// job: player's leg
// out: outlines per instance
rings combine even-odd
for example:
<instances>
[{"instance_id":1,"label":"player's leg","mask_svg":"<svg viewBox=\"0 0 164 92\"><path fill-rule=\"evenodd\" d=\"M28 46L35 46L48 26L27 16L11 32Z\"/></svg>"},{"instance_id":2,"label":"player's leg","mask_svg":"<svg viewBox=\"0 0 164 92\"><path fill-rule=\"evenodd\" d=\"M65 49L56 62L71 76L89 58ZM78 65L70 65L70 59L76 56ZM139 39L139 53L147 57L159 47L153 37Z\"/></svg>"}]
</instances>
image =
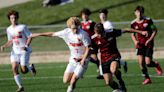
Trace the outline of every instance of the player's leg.
<instances>
[{"instance_id":1,"label":"player's leg","mask_svg":"<svg viewBox=\"0 0 164 92\"><path fill-rule=\"evenodd\" d=\"M125 60L120 59L120 63L123 67L124 68L124 72L127 73L128 70L127 63Z\"/></svg>"},{"instance_id":2,"label":"player's leg","mask_svg":"<svg viewBox=\"0 0 164 92\"><path fill-rule=\"evenodd\" d=\"M148 72L146 65L145 58L146 52L146 48L144 47L140 48L137 49L138 61L139 65L143 75L144 75L145 79L142 84L147 85L145 84L150 84L151 82Z\"/></svg>"},{"instance_id":3,"label":"player's leg","mask_svg":"<svg viewBox=\"0 0 164 92\"><path fill-rule=\"evenodd\" d=\"M138 59L139 65L143 75L144 75L145 79L143 82L144 85L151 83L151 82L148 72L145 62L145 57L142 55L138 55Z\"/></svg>"},{"instance_id":4,"label":"player's leg","mask_svg":"<svg viewBox=\"0 0 164 92\"><path fill-rule=\"evenodd\" d=\"M152 57L153 53L153 49L151 48L147 48L146 50L146 54L145 61L147 66L150 67L155 67L155 69L158 75L162 75L162 68L161 68L159 63L157 61L153 61L153 55Z\"/></svg>"},{"instance_id":5,"label":"player's leg","mask_svg":"<svg viewBox=\"0 0 164 92\"><path fill-rule=\"evenodd\" d=\"M118 83L114 81L113 78L112 74L110 70L110 61L109 61L105 63L102 63L102 67L103 75L106 85L110 86L113 90L115 90L119 88L118 84L116 84Z\"/></svg>"},{"instance_id":6,"label":"player's leg","mask_svg":"<svg viewBox=\"0 0 164 92\"><path fill-rule=\"evenodd\" d=\"M122 78L121 72L118 70L119 66L119 61L112 61L110 66L110 70L113 75L115 75L118 80L120 85L120 89L125 92L127 91L126 86L125 88L125 84Z\"/></svg>"},{"instance_id":7,"label":"player's leg","mask_svg":"<svg viewBox=\"0 0 164 92\"><path fill-rule=\"evenodd\" d=\"M119 89L119 87L117 83L117 82L114 81L111 73L104 73L103 75L106 85L109 86L114 90Z\"/></svg>"},{"instance_id":8,"label":"player's leg","mask_svg":"<svg viewBox=\"0 0 164 92\"><path fill-rule=\"evenodd\" d=\"M24 91L24 90L21 80L21 76L20 76L18 71L19 65L19 59L18 55L13 52L11 52L11 58L10 56L12 66L12 70L14 77L14 79L18 87L17 91L15 92L19 92Z\"/></svg>"},{"instance_id":9,"label":"player's leg","mask_svg":"<svg viewBox=\"0 0 164 92\"><path fill-rule=\"evenodd\" d=\"M20 55L20 62L21 68L21 72L24 74L28 73L29 71L32 72L32 73L35 77L36 73L36 70L34 64L29 65L29 61L31 52L28 52L28 51Z\"/></svg>"},{"instance_id":10,"label":"player's leg","mask_svg":"<svg viewBox=\"0 0 164 92\"><path fill-rule=\"evenodd\" d=\"M82 66L79 62L78 65L77 64L75 71L74 69L74 73L71 79L70 84L68 87L67 92L73 92L73 91L75 88L77 82L79 78L83 78L82 77L86 71L88 66L88 63L90 62L86 61L85 60L85 65Z\"/></svg>"},{"instance_id":11,"label":"player's leg","mask_svg":"<svg viewBox=\"0 0 164 92\"><path fill-rule=\"evenodd\" d=\"M100 67L100 62L98 58L96 53L93 54L92 53L89 59L90 62L91 60L91 62L96 64L97 66L97 72L100 74L95 78L99 79L103 79L103 77L100 73L100 71L101 71L99 67Z\"/></svg>"},{"instance_id":12,"label":"player's leg","mask_svg":"<svg viewBox=\"0 0 164 92\"><path fill-rule=\"evenodd\" d=\"M64 84L69 83L73 75L74 71L76 67L73 63L70 62L67 66L65 72L64 71L63 82Z\"/></svg>"}]
</instances>

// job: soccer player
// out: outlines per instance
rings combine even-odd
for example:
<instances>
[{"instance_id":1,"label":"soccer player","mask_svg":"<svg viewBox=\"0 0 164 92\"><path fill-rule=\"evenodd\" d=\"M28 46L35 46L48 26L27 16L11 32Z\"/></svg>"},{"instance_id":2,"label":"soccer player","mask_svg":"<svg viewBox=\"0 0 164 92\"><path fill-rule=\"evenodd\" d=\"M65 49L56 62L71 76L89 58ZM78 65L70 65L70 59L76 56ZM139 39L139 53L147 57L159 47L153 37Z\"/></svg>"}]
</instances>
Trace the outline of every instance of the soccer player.
<instances>
[{"instance_id":1,"label":"soccer player","mask_svg":"<svg viewBox=\"0 0 164 92\"><path fill-rule=\"evenodd\" d=\"M102 23L105 30L105 31L110 32L112 32L114 27L113 27L112 23L108 20L107 21L108 10L104 8L105 9L101 9L99 12L99 17L101 21L101 23ZM128 70L127 63L127 62L121 59L120 62L121 65L123 65L125 74Z\"/></svg>"},{"instance_id":2,"label":"soccer player","mask_svg":"<svg viewBox=\"0 0 164 92\"><path fill-rule=\"evenodd\" d=\"M121 30L117 29L113 29L113 31L111 32L107 32L105 31L102 23L99 23L95 25L95 30L94 28L95 33L92 37L92 41L96 44L99 49L101 55L101 59L103 74L105 81L106 85L108 85L115 90L119 88L118 84L112 79L112 75L115 75L119 81L120 86L120 89L124 92L126 92L126 88L123 80L121 76L121 73L118 68L120 64L120 60L121 56L117 48L116 39L116 37L121 36L122 33L129 32L135 32L139 33L143 35L144 35L148 34L144 31L141 31L129 29Z\"/></svg>"},{"instance_id":3,"label":"soccer player","mask_svg":"<svg viewBox=\"0 0 164 92\"><path fill-rule=\"evenodd\" d=\"M20 24L18 24L19 14L17 11L13 10L11 10L8 14L7 16L11 24L7 29L7 34L8 40L5 44L1 46L1 51L3 51L5 47L6 48L12 45L12 49L10 58L12 66L13 76L14 74L14 79L18 87L17 91L15 92L20 92L24 91L24 88L21 81L21 78L18 71L19 67L21 68L21 72L24 74L28 73L30 70L35 76L36 72L34 65L32 63L29 67L28 64L29 66L29 61L30 55L32 51L30 44L30 37L32 34L28 29L26 25Z\"/></svg>"},{"instance_id":4,"label":"soccer player","mask_svg":"<svg viewBox=\"0 0 164 92\"><path fill-rule=\"evenodd\" d=\"M94 21L90 20L89 15L90 17L91 11L87 8L83 8L80 13L82 19L81 23L82 29L88 33L90 38L91 38L91 37L94 33L94 27L96 23ZM100 72L99 67L100 63L97 56L98 52L98 50L96 46L95 47L93 43L92 45L91 54L91 58L90 56L89 61L90 61L95 64L96 64L98 69L97 69L99 72L100 73ZM100 74L96 77L98 78L96 79L103 79L103 76Z\"/></svg>"},{"instance_id":5,"label":"soccer player","mask_svg":"<svg viewBox=\"0 0 164 92\"><path fill-rule=\"evenodd\" d=\"M134 13L136 17L136 19L132 21L131 26L131 28L139 30L143 30L148 32L149 35L146 37L139 34L137 34L137 37L135 33L132 34L131 37L136 47L137 51L139 65L141 70L145 77L145 80L143 82L144 86L146 84L150 84L151 82L151 80L148 73L147 68L147 67L152 67L154 67L156 70L158 75L162 75L162 70L158 62L157 61L153 61L153 53L154 41L154 37L155 37L157 33L157 29L152 20L152 19L149 18L144 16L144 7L142 6L137 6L134 11ZM146 64L147 66L146 68Z\"/></svg>"},{"instance_id":6,"label":"soccer player","mask_svg":"<svg viewBox=\"0 0 164 92\"><path fill-rule=\"evenodd\" d=\"M64 39L64 40L68 46L70 50L71 55L70 56L69 60L69 64L68 64L64 74L63 81L65 83L69 83L69 85L67 91L68 92L73 92L73 91L75 88L77 82L79 78L81 78L86 70L88 65L88 62L87 58L89 54L90 49L91 41L87 33L80 28L81 22L80 24L80 20L76 17L70 17L67 21L67 26L69 27L61 31L55 32L37 33L33 34L32 39L33 37L42 36L48 36L52 37L56 36L61 38Z\"/></svg>"}]
</instances>

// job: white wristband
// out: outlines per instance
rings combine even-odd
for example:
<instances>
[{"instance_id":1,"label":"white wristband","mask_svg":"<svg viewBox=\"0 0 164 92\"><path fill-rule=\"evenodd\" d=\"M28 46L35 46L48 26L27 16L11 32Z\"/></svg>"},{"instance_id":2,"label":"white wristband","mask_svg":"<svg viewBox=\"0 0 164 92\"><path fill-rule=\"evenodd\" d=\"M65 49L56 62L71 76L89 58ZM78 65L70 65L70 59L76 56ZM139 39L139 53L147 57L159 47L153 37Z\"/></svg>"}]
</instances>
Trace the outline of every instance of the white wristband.
<instances>
[{"instance_id":1,"label":"white wristband","mask_svg":"<svg viewBox=\"0 0 164 92\"><path fill-rule=\"evenodd\" d=\"M29 45L25 45L26 49L28 46Z\"/></svg>"}]
</instances>

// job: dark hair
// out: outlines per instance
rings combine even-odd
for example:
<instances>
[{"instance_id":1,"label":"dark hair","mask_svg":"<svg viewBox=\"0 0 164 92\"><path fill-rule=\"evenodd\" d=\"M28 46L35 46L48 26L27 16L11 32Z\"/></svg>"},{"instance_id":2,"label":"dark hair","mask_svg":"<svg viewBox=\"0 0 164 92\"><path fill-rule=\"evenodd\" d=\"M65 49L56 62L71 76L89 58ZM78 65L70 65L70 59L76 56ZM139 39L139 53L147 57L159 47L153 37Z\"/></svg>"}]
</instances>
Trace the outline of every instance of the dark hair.
<instances>
[{"instance_id":1,"label":"dark hair","mask_svg":"<svg viewBox=\"0 0 164 92\"><path fill-rule=\"evenodd\" d=\"M85 14L89 16L91 13L91 11L87 8L83 8L80 13L80 15Z\"/></svg>"},{"instance_id":2,"label":"dark hair","mask_svg":"<svg viewBox=\"0 0 164 92\"><path fill-rule=\"evenodd\" d=\"M104 13L106 16L108 14L108 10L105 8L103 9L102 9L98 12L100 13Z\"/></svg>"},{"instance_id":3,"label":"dark hair","mask_svg":"<svg viewBox=\"0 0 164 92\"><path fill-rule=\"evenodd\" d=\"M142 13L144 13L144 7L142 6L138 6L135 8L135 12L137 10Z\"/></svg>"},{"instance_id":4,"label":"dark hair","mask_svg":"<svg viewBox=\"0 0 164 92\"><path fill-rule=\"evenodd\" d=\"M100 33L104 32L104 28L102 23L97 23L94 28L94 30L98 32L99 33Z\"/></svg>"},{"instance_id":5,"label":"dark hair","mask_svg":"<svg viewBox=\"0 0 164 92\"><path fill-rule=\"evenodd\" d=\"M7 15L7 16L9 20L11 15L15 15L16 19L20 18L19 17L19 12L15 11L16 10L13 10L9 11Z\"/></svg>"}]
</instances>

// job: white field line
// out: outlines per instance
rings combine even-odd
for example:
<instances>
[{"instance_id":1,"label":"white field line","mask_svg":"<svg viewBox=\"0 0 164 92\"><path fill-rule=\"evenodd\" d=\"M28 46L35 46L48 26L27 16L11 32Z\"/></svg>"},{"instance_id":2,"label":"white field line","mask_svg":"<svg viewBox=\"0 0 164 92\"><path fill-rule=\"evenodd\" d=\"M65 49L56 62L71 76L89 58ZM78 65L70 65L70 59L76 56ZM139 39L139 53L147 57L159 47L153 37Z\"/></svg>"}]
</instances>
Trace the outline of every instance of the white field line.
<instances>
[{"instance_id":1,"label":"white field line","mask_svg":"<svg viewBox=\"0 0 164 92\"><path fill-rule=\"evenodd\" d=\"M62 76L53 76L51 77L25 77L21 79L26 80L34 80L39 79L37 80L42 79L61 79L64 77ZM139 74L123 74L124 77L140 77L143 75ZM12 80L15 78L0 78L0 81L7 81ZM92 78L98 76L96 75L85 75L84 78ZM164 75L160 76L152 75L150 75L150 77L157 78L164 78Z\"/></svg>"}]
</instances>

